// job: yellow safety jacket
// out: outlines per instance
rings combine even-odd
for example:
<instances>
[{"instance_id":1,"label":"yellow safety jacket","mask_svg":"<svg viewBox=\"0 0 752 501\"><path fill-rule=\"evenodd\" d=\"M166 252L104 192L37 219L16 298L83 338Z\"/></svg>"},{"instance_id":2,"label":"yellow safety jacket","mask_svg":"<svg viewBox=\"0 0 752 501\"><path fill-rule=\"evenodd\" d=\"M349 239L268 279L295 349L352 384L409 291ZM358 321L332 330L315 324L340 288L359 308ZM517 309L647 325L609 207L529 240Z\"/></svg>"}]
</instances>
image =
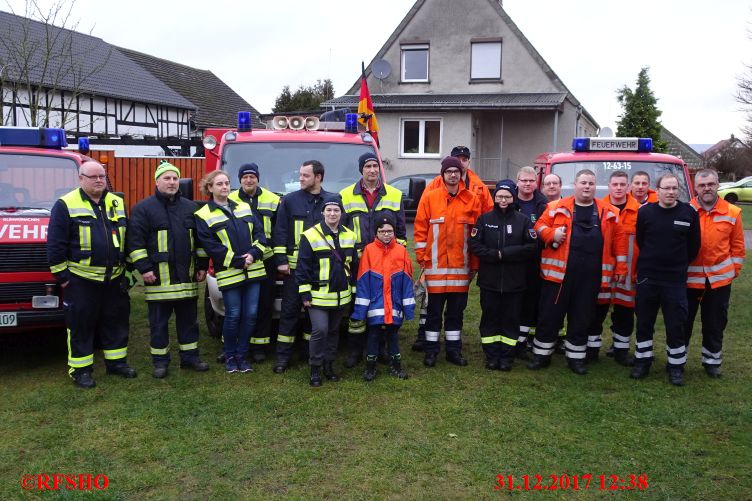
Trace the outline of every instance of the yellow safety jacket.
<instances>
[{"instance_id":1,"label":"yellow safety jacket","mask_svg":"<svg viewBox=\"0 0 752 501\"><path fill-rule=\"evenodd\" d=\"M337 233L333 233L325 224L319 223L302 233L296 272L296 278L302 299L311 301L312 306L323 308L338 308L348 305L351 301L354 291L357 272L357 253L355 249L356 237L355 233L345 227L340 225Z\"/></svg>"}]
</instances>

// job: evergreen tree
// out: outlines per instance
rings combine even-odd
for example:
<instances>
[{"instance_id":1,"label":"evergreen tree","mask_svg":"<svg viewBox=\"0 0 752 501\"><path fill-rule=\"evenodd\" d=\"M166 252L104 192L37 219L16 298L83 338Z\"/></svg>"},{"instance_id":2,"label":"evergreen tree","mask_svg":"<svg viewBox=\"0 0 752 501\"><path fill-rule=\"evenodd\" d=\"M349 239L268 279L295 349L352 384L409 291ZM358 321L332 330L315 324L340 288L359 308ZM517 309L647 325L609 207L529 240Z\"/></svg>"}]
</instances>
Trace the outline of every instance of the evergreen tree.
<instances>
[{"instance_id":1,"label":"evergreen tree","mask_svg":"<svg viewBox=\"0 0 752 501\"><path fill-rule=\"evenodd\" d=\"M307 86L302 85L293 93L290 92L289 86L284 86L282 91L275 101L273 112L289 112L293 111L308 112L319 112L320 103L334 98L334 90L333 85L330 79L324 80L318 80L315 84Z\"/></svg>"},{"instance_id":2,"label":"evergreen tree","mask_svg":"<svg viewBox=\"0 0 752 501\"><path fill-rule=\"evenodd\" d=\"M659 119L662 113L657 106L657 100L649 86L650 80L647 67L641 69L638 76L636 89L633 91L626 85L617 91L617 99L623 107L623 111L617 123L617 137L624 137L653 138L653 150L657 152L665 152L667 148L667 143L661 139L661 126Z\"/></svg>"}]
</instances>

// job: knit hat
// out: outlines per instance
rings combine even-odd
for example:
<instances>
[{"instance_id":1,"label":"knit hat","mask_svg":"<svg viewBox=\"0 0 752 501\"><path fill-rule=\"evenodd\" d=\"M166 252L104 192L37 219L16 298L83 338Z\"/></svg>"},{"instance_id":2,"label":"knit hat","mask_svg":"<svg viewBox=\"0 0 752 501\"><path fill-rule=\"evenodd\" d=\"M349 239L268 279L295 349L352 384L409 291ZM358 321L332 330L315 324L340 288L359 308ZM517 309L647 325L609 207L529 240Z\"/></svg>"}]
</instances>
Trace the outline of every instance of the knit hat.
<instances>
[{"instance_id":1,"label":"knit hat","mask_svg":"<svg viewBox=\"0 0 752 501\"><path fill-rule=\"evenodd\" d=\"M368 152L363 154L359 157L358 164L360 173L362 174L363 170L364 167L367 162L371 160L376 161L378 164L378 160L374 152Z\"/></svg>"},{"instance_id":2,"label":"knit hat","mask_svg":"<svg viewBox=\"0 0 752 501\"><path fill-rule=\"evenodd\" d=\"M462 166L458 158L451 156L446 156L441 162L441 168L440 172L442 176L447 169L453 167L459 169L462 173Z\"/></svg>"},{"instance_id":3,"label":"knit hat","mask_svg":"<svg viewBox=\"0 0 752 501\"><path fill-rule=\"evenodd\" d=\"M155 172L154 179L156 180L163 174L169 171L175 172L179 178L180 177L180 173L179 169L175 166L166 161L162 161L158 166Z\"/></svg>"},{"instance_id":4,"label":"knit hat","mask_svg":"<svg viewBox=\"0 0 752 501\"><path fill-rule=\"evenodd\" d=\"M256 176L257 180L260 180L259 168L256 163L248 163L243 165L239 168L238 175L238 180L242 180L243 176L247 174L252 174Z\"/></svg>"},{"instance_id":5,"label":"knit hat","mask_svg":"<svg viewBox=\"0 0 752 501\"><path fill-rule=\"evenodd\" d=\"M328 197L324 199L321 210L323 214L323 212L326 207L331 205L335 205L340 208L341 211L344 212L344 209L340 195L334 195Z\"/></svg>"},{"instance_id":6,"label":"knit hat","mask_svg":"<svg viewBox=\"0 0 752 501\"><path fill-rule=\"evenodd\" d=\"M375 225L375 231L383 227L383 226L387 224L391 225L393 229L396 229L396 224L394 216L388 211L384 211L383 213L379 214L376 220Z\"/></svg>"},{"instance_id":7,"label":"knit hat","mask_svg":"<svg viewBox=\"0 0 752 501\"><path fill-rule=\"evenodd\" d=\"M468 158L469 159L471 155L470 154L470 150L468 147L464 146L455 146L451 151L451 156L454 157L464 156Z\"/></svg>"},{"instance_id":8,"label":"knit hat","mask_svg":"<svg viewBox=\"0 0 752 501\"><path fill-rule=\"evenodd\" d=\"M518 189L516 184L513 180L509 179L505 179L496 183L495 187L493 191L493 196L495 199L496 193L500 190L504 190L509 192L513 197L513 203L517 203Z\"/></svg>"}]
</instances>

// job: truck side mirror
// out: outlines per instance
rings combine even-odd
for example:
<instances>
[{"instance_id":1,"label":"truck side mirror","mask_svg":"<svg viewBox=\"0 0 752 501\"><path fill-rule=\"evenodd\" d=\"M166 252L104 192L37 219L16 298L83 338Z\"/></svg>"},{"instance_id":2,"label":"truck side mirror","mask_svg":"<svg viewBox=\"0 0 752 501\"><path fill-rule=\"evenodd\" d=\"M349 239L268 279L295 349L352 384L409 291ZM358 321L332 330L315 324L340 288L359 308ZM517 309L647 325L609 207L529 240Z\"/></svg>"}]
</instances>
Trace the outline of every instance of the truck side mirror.
<instances>
[{"instance_id":1,"label":"truck side mirror","mask_svg":"<svg viewBox=\"0 0 752 501\"><path fill-rule=\"evenodd\" d=\"M183 197L189 200L193 200L193 178L179 178L179 189L182 196Z\"/></svg>"},{"instance_id":2,"label":"truck side mirror","mask_svg":"<svg viewBox=\"0 0 752 501\"><path fill-rule=\"evenodd\" d=\"M421 198L426 186L426 180L422 178L410 178L409 182L408 197L417 207L417 205Z\"/></svg>"}]
</instances>

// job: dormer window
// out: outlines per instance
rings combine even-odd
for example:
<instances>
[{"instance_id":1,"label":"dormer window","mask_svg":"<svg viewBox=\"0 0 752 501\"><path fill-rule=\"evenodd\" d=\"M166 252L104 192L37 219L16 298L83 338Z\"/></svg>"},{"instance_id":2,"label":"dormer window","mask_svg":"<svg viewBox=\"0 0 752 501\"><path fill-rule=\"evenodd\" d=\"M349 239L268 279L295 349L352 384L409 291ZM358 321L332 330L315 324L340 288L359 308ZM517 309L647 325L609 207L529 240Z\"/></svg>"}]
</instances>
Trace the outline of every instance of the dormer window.
<instances>
[{"instance_id":1,"label":"dormer window","mask_svg":"<svg viewBox=\"0 0 752 501\"><path fill-rule=\"evenodd\" d=\"M401 82L428 82L429 56L429 43L415 43L407 44L403 43L401 46Z\"/></svg>"}]
</instances>

